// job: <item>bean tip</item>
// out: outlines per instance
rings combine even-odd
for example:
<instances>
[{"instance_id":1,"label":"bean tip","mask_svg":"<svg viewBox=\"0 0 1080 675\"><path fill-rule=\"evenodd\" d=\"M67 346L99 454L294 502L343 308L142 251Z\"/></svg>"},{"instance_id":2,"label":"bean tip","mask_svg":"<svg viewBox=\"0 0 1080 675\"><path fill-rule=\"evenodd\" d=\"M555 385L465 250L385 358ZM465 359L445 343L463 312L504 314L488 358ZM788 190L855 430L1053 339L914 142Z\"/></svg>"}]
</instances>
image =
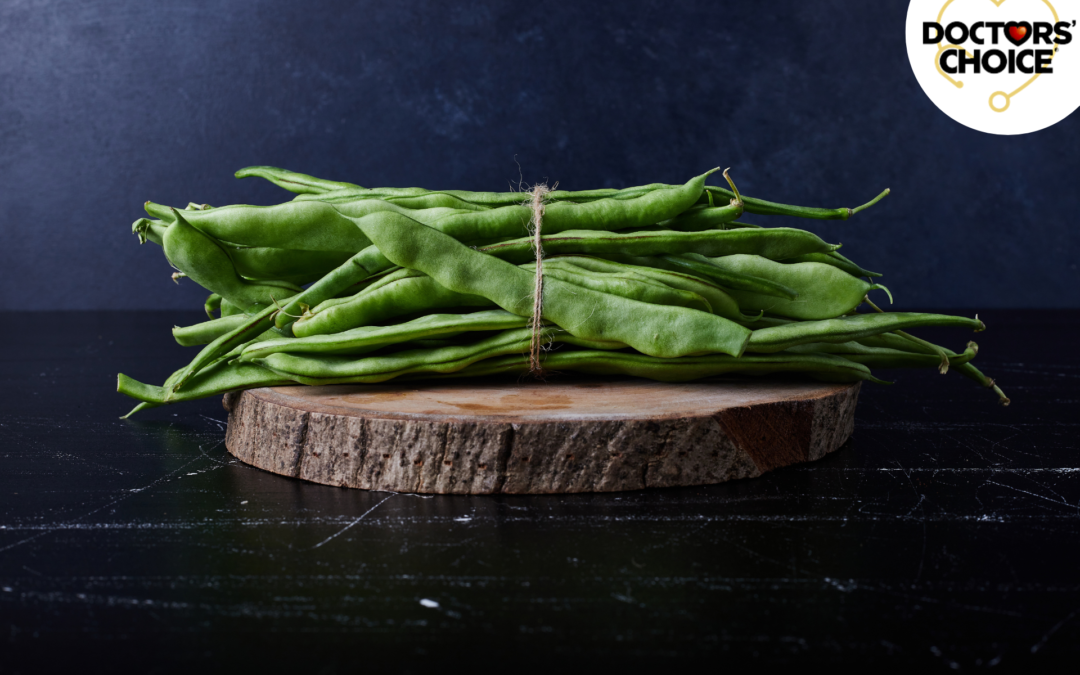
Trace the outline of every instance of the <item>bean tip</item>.
<instances>
[{"instance_id":1,"label":"bean tip","mask_svg":"<svg viewBox=\"0 0 1080 675\"><path fill-rule=\"evenodd\" d=\"M882 199L890 194L890 189L886 188L886 189L870 201L853 209L847 209L849 213L848 217L866 209L876 204Z\"/></svg>"}]
</instances>

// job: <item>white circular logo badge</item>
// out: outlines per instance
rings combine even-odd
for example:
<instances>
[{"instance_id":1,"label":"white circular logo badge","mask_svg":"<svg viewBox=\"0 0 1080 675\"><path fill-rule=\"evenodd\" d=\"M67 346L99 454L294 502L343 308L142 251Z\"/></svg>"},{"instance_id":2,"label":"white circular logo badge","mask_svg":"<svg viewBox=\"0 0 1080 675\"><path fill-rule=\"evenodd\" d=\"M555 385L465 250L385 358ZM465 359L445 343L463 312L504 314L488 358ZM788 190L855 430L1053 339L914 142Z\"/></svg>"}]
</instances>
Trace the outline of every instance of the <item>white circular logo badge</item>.
<instances>
[{"instance_id":1,"label":"white circular logo badge","mask_svg":"<svg viewBox=\"0 0 1080 675\"><path fill-rule=\"evenodd\" d=\"M911 67L924 92L939 109L956 121L978 131L1002 135L1022 134L1037 131L1061 121L1080 106L1080 38L1076 31L1080 10L1080 0L911 0L906 23L906 43Z\"/></svg>"}]
</instances>

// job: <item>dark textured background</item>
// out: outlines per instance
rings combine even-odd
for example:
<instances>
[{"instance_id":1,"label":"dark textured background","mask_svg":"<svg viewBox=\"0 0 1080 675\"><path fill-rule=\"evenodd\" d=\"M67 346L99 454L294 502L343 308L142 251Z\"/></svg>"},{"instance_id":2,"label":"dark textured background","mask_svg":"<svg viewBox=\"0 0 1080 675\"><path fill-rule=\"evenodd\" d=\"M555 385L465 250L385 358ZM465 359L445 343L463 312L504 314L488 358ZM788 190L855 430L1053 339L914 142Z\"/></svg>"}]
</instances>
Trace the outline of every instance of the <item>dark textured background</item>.
<instances>
[{"instance_id":1,"label":"dark textured background","mask_svg":"<svg viewBox=\"0 0 1080 675\"><path fill-rule=\"evenodd\" d=\"M995 137L961 127L935 108L920 90L908 65L902 32L907 2L587 2L239 2L178 0L170 3L5 0L0 8L0 305L7 309L196 308L205 294L190 283L175 287L160 249L138 245L128 225L141 214L141 202L274 203L288 195L255 179L234 181L231 172L246 165L267 164L361 184L500 190L521 175L529 182L547 178L568 189L680 181L715 165L730 166L744 193L778 201L852 207L890 186L894 195L858 220L813 227L866 267L881 271L903 307L1080 307L1076 276L1080 115L1031 136Z\"/></svg>"}]
</instances>

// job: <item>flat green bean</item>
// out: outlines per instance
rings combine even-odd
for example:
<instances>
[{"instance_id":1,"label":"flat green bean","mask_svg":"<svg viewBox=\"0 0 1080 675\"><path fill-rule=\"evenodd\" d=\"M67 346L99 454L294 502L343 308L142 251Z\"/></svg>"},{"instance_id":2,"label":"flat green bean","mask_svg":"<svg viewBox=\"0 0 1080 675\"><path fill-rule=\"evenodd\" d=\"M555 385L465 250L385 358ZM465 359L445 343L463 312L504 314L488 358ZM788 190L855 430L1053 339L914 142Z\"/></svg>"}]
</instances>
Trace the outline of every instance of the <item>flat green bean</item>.
<instances>
[{"instance_id":1,"label":"flat green bean","mask_svg":"<svg viewBox=\"0 0 1080 675\"><path fill-rule=\"evenodd\" d=\"M716 283L729 291L747 291L780 298L793 299L798 298L798 291L775 281L757 276L732 271L713 264L707 258L703 261L683 255L662 255L654 257L645 256L641 257L604 256L609 258L634 264L653 265L663 269L685 272Z\"/></svg>"},{"instance_id":2,"label":"flat green bean","mask_svg":"<svg viewBox=\"0 0 1080 675\"><path fill-rule=\"evenodd\" d=\"M791 288L798 292L798 298L791 300L764 295L757 293L733 289L731 293L743 311L761 311L786 317L811 320L827 319L848 313L860 304L870 290L885 288L876 284L870 284L831 265L810 262L806 263L784 264L753 255L732 255L723 257L709 258L712 264L726 271L764 278Z\"/></svg>"},{"instance_id":3,"label":"flat green bean","mask_svg":"<svg viewBox=\"0 0 1080 675\"><path fill-rule=\"evenodd\" d=\"M910 368L937 367L939 362L936 354L919 353L906 350L869 346L860 341L838 343L806 343L787 348L784 353L827 353L837 355L873 368ZM955 354L949 358L950 365L957 366L971 361L977 354L978 348L974 342L970 342L962 354Z\"/></svg>"},{"instance_id":4,"label":"flat green bean","mask_svg":"<svg viewBox=\"0 0 1080 675\"><path fill-rule=\"evenodd\" d=\"M408 275L380 286L367 289L344 302L326 301L292 323L292 333L299 338L337 333L359 327L377 324L399 317L426 311L443 310L460 307L481 308L495 306L494 302L479 294L458 292L444 287L429 276Z\"/></svg>"},{"instance_id":5,"label":"flat green bean","mask_svg":"<svg viewBox=\"0 0 1080 675\"><path fill-rule=\"evenodd\" d=\"M241 314L219 318L213 318L208 321L184 327L176 326L171 330L177 343L183 346L192 346L208 344L242 325L247 319L246 315Z\"/></svg>"},{"instance_id":6,"label":"flat green bean","mask_svg":"<svg viewBox=\"0 0 1080 675\"><path fill-rule=\"evenodd\" d=\"M825 264L835 267L855 277L881 277L882 274L866 270L842 256L836 250L825 254L819 253L810 253L785 259L778 261L787 264L810 262Z\"/></svg>"},{"instance_id":7,"label":"flat green bean","mask_svg":"<svg viewBox=\"0 0 1080 675\"><path fill-rule=\"evenodd\" d=\"M740 202L719 207L714 207L707 204L700 204L690 208L674 218L659 223L660 226L673 230L686 232L719 229L726 229L727 225L743 214L743 206Z\"/></svg>"},{"instance_id":8,"label":"flat green bean","mask_svg":"<svg viewBox=\"0 0 1080 675\"><path fill-rule=\"evenodd\" d=\"M726 355L689 356L676 359L661 358L621 351L584 350L558 351L546 354L543 361L544 370L549 373L574 372L597 375L627 375L668 382L684 382L710 377L734 374L758 376L788 373L799 373L821 380L833 382L855 382L863 380L884 383L873 376L867 367L837 356L825 354L793 354L747 355L738 358ZM528 363L519 356L484 360L453 373L454 377L474 377L501 374L519 374L528 372ZM425 375L422 379L435 379L439 376Z\"/></svg>"},{"instance_id":9,"label":"flat green bean","mask_svg":"<svg viewBox=\"0 0 1080 675\"><path fill-rule=\"evenodd\" d=\"M527 326L529 319L501 310L489 310L462 315L454 314L430 314L405 323L388 326L364 326L337 333L300 338L268 340L246 346L241 355L241 360L247 361L280 352L297 353L342 354L356 355L370 352L386 346L412 341L457 335L465 332L502 331Z\"/></svg>"},{"instance_id":10,"label":"flat green bean","mask_svg":"<svg viewBox=\"0 0 1080 675\"><path fill-rule=\"evenodd\" d=\"M335 190L348 189L364 189L356 184L324 180L307 175L267 166L254 166L241 169L234 173L237 179L254 176L263 178L295 194L321 194Z\"/></svg>"},{"instance_id":11,"label":"flat green bean","mask_svg":"<svg viewBox=\"0 0 1080 675\"><path fill-rule=\"evenodd\" d=\"M746 351L760 353L780 352L800 344L815 342L846 342L906 328L937 326L944 327L964 327L979 331L984 330L985 326L980 320L963 317L922 313L889 313L885 314L860 314L831 319L796 322L753 330Z\"/></svg>"},{"instance_id":12,"label":"flat green bean","mask_svg":"<svg viewBox=\"0 0 1080 675\"><path fill-rule=\"evenodd\" d=\"M545 265L543 269L544 276L564 281L588 289L656 305L670 305L690 308L706 312L713 313L711 306L705 298L695 292L677 289L633 272L605 273L595 273L571 266ZM529 264L524 268L534 270L536 264Z\"/></svg>"},{"instance_id":13,"label":"flat green bean","mask_svg":"<svg viewBox=\"0 0 1080 675\"><path fill-rule=\"evenodd\" d=\"M567 265L593 272L607 273L630 272L648 277L671 287L695 293L707 301L713 313L735 321L742 322L751 318L742 314L734 300L718 286L694 276L651 267L626 264L592 256L561 256L546 259L544 263L545 269Z\"/></svg>"},{"instance_id":14,"label":"flat green bean","mask_svg":"<svg viewBox=\"0 0 1080 675\"><path fill-rule=\"evenodd\" d=\"M824 253L836 249L836 245L828 244L812 233L790 228L711 230L691 232L662 231L648 232L644 231L626 234L585 230L574 230L542 236L542 245L546 254L582 254L646 256L700 252L708 256L727 256L735 254L752 254L776 260L812 252ZM519 264L535 258L530 236L480 248L485 253Z\"/></svg>"},{"instance_id":15,"label":"flat green bean","mask_svg":"<svg viewBox=\"0 0 1080 675\"><path fill-rule=\"evenodd\" d=\"M472 344L456 345L434 349L417 349L359 358L279 352L260 358L254 358L251 362L280 375L308 385L318 385L348 383L378 383L406 374L421 373L443 373L454 372L481 360L495 357L529 352L533 329L527 327L505 331ZM592 349L620 349L626 346L617 342L581 339L555 327L545 330L544 337L546 343L564 343L586 346Z\"/></svg>"}]
</instances>

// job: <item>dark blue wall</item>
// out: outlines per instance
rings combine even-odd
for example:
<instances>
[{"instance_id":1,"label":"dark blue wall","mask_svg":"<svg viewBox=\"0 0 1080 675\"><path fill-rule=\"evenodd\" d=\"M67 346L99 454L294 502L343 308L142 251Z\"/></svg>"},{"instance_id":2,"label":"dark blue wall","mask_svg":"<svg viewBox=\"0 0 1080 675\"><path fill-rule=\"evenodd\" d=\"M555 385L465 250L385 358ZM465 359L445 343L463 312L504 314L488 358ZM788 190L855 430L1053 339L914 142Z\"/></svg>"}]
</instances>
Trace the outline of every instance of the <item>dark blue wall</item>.
<instances>
[{"instance_id":1,"label":"dark blue wall","mask_svg":"<svg viewBox=\"0 0 1080 675\"><path fill-rule=\"evenodd\" d=\"M887 273L884 280L904 307L1078 306L1076 213L1080 212L1080 114L1038 134L999 138L963 128L938 111L920 91L907 62L902 29L908 2L705 1L697 2L313 2L5 0L0 6L0 301L4 309L197 308L204 294L190 283L175 287L160 248L138 244L129 227L145 202L272 203L289 195L255 179L235 181L231 172L246 165L267 164L361 184L500 190L515 181L548 179L567 189L682 181L712 166L730 166L743 192L772 200L827 206L852 206L891 186L894 195L856 220L812 227L863 265Z\"/></svg>"}]
</instances>

